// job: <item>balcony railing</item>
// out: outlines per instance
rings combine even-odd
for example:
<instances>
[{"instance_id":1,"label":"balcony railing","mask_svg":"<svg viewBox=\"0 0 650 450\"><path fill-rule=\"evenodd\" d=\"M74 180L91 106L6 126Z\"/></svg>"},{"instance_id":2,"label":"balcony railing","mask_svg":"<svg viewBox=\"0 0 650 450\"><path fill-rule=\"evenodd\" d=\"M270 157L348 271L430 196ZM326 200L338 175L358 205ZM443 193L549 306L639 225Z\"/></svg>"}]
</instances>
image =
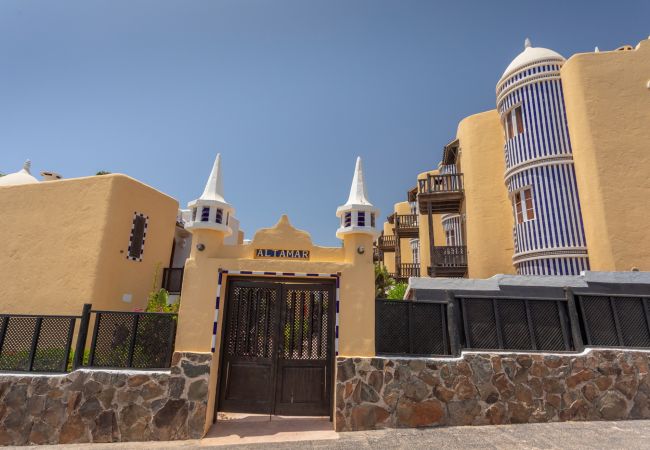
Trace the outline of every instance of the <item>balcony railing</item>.
<instances>
[{"instance_id":1,"label":"balcony railing","mask_svg":"<svg viewBox=\"0 0 650 450\"><path fill-rule=\"evenodd\" d=\"M446 193L463 192L463 174L445 174L433 175L429 174L426 179L418 180L418 190L419 194Z\"/></svg>"},{"instance_id":2,"label":"balcony railing","mask_svg":"<svg viewBox=\"0 0 650 450\"><path fill-rule=\"evenodd\" d=\"M381 235L378 239L377 247L381 250L384 251L395 251L396 239L394 235Z\"/></svg>"},{"instance_id":3,"label":"balcony railing","mask_svg":"<svg viewBox=\"0 0 650 450\"><path fill-rule=\"evenodd\" d=\"M467 271L467 250L466 246L444 246L439 247L434 247L432 253L433 267L429 267L428 275L432 277L461 277L465 275Z\"/></svg>"},{"instance_id":4,"label":"balcony railing","mask_svg":"<svg viewBox=\"0 0 650 450\"><path fill-rule=\"evenodd\" d=\"M163 275L162 288L166 289L170 294L180 294L182 288L183 276L184 268L164 268L163 271Z\"/></svg>"},{"instance_id":5,"label":"balcony railing","mask_svg":"<svg viewBox=\"0 0 650 450\"><path fill-rule=\"evenodd\" d=\"M399 235L412 235L416 238L419 232L418 214L409 214L407 215L395 215L395 233Z\"/></svg>"},{"instance_id":6,"label":"balcony railing","mask_svg":"<svg viewBox=\"0 0 650 450\"><path fill-rule=\"evenodd\" d=\"M373 261L375 262L379 262L383 260L383 256L382 252L377 246L373 247Z\"/></svg>"},{"instance_id":7,"label":"balcony railing","mask_svg":"<svg viewBox=\"0 0 650 450\"><path fill-rule=\"evenodd\" d=\"M420 263L403 263L399 265L398 278L402 279L406 279L410 277L420 277Z\"/></svg>"}]
</instances>

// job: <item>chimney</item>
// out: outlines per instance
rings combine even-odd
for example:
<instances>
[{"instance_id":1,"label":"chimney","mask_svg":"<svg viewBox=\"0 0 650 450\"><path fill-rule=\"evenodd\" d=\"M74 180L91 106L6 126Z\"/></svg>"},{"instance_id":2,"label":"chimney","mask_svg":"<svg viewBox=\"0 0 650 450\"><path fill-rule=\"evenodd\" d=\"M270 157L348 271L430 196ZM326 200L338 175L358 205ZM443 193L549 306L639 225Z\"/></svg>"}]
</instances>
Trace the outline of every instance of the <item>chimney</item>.
<instances>
[{"instance_id":1,"label":"chimney","mask_svg":"<svg viewBox=\"0 0 650 450\"><path fill-rule=\"evenodd\" d=\"M54 181L59 180L63 177L61 175L55 172L47 171L41 171L42 181Z\"/></svg>"}]
</instances>

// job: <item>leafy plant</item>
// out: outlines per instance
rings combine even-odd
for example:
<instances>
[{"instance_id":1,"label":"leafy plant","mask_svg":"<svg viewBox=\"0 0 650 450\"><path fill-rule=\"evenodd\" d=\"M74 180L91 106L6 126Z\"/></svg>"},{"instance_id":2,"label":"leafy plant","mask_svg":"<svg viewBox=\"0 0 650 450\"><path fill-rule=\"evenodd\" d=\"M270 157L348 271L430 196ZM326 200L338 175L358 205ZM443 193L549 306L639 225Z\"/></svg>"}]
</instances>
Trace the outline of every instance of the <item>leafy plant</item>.
<instances>
[{"instance_id":1,"label":"leafy plant","mask_svg":"<svg viewBox=\"0 0 650 450\"><path fill-rule=\"evenodd\" d=\"M98 171L95 175L105 175L110 174L112 173L107 171L102 170Z\"/></svg>"},{"instance_id":2,"label":"leafy plant","mask_svg":"<svg viewBox=\"0 0 650 450\"><path fill-rule=\"evenodd\" d=\"M394 287L395 281L390 276L385 266L379 264L375 264L375 298L386 298L388 292L393 285Z\"/></svg>"},{"instance_id":3,"label":"leafy plant","mask_svg":"<svg viewBox=\"0 0 650 450\"><path fill-rule=\"evenodd\" d=\"M408 283L401 282L395 284L389 289L387 297L388 299L399 300L403 299L408 287Z\"/></svg>"},{"instance_id":4,"label":"leafy plant","mask_svg":"<svg viewBox=\"0 0 650 450\"><path fill-rule=\"evenodd\" d=\"M163 288L157 288L158 282L158 277L161 264L159 263L155 267L152 287L152 291L149 293L147 306L144 312L153 312L176 313L178 312L180 304L180 300L172 304L168 304L169 298L169 292Z\"/></svg>"}]
</instances>

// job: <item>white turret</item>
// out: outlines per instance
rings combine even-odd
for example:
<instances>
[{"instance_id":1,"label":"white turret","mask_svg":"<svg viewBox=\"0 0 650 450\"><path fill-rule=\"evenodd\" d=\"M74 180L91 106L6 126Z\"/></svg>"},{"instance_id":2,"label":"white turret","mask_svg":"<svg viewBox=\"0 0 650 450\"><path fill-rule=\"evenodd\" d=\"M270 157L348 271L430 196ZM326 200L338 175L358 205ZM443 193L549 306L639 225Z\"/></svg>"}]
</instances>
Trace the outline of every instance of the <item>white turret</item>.
<instances>
[{"instance_id":1,"label":"white turret","mask_svg":"<svg viewBox=\"0 0 650 450\"><path fill-rule=\"evenodd\" d=\"M337 208L336 214L340 219L340 226L336 232L337 238L343 238L346 234L357 233L371 234L374 240L380 233L375 229L375 223L379 210L372 205L368 199L366 189L363 173L361 157L357 157L356 165L349 196L347 203Z\"/></svg>"},{"instance_id":2,"label":"white turret","mask_svg":"<svg viewBox=\"0 0 650 450\"><path fill-rule=\"evenodd\" d=\"M225 236L229 236L233 232L229 224L230 217L234 215L234 209L230 204L225 201L223 194L223 186L221 170L221 155L217 154L211 173L201 196L197 199L188 203L191 213L190 220L186 227L187 230L200 229L205 229L225 232Z\"/></svg>"},{"instance_id":3,"label":"white turret","mask_svg":"<svg viewBox=\"0 0 650 450\"><path fill-rule=\"evenodd\" d=\"M31 175L31 162L28 158L24 164L22 169L20 171L13 173L0 177L0 186L7 186L16 185L31 184L38 183L37 179Z\"/></svg>"}]
</instances>

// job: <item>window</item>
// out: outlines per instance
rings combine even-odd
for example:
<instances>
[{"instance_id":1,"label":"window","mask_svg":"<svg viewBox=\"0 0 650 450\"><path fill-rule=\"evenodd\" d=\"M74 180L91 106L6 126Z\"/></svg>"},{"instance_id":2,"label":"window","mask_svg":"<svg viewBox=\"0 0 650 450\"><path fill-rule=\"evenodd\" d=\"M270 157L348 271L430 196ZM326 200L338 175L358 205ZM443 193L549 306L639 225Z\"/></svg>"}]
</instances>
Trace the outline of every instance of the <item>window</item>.
<instances>
[{"instance_id":1,"label":"window","mask_svg":"<svg viewBox=\"0 0 650 450\"><path fill-rule=\"evenodd\" d=\"M375 214L373 213L371 213L371 227L375 228Z\"/></svg>"},{"instance_id":2,"label":"window","mask_svg":"<svg viewBox=\"0 0 650 450\"><path fill-rule=\"evenodd\" d=\"M204 207L202 208L201 217L201 221L204 222L208 222L209 220L210 208L208 207Z\"/></svg>"},{"instance_id":3,"label":"window","mask_svg":"<svg viewBox=\"0 0 650 450\"><path fill-rule=\"evenodd\" d=\"M512 118L511 110L507 113L506 120L506 127L507 138L510 139L514 136Z\"/></svg>"},{"instance_id":4,"label":"window","mask_svg":"<svg viewBox=\"0 0 650 450\"><path fill-rule=\"evenodd\" d=\"M223 215L223 210L221 209L217 209L216 213L216 217L215 219L216 223L220 224L222 223Z\"/></svg>"},{"instance_id":5,"label":"window","mask_svg":"<svg viewBox=\"0 0 650 450\"><path fill-rule=\"evenodd\" d=\"M136 261L142 261L142 256L144 249L148 219L148 217L143 214L136 212L134 216L128 250L127 258Z\"/></svg>"},{"instance_id":6,"label":"window","mask_svg":"<svg viewBox=\"0 0 650 450\"><path fill-rule=\"evenodd\" d=\"M522 108L521 106L517 106L514 110L515 114L516 126L517 130L517 134L522 134L524 131L524 126L522 114Z\"/></svg>"},{"instance_id":7,"label":"window","mask_svg":"<svg viewBox=\"0 0 650 450\"><path fill-rule=\"evenodd\" d=\"M521 104L512 109L507 112L505 118L505 130L507 139L511 139L517 135L524 133L524 127L523 114Z\"/></svg>"},{"instance_id":8,"label":"window","mask_svg":"<svg viewBox=\"0 0 650 450\"><path fill-rule=\"evenodd\" d=\"M346 212L344 215L344 227L350 227L351 225L351 212Z\"/></svg>"},{"instance_id":9,"label":"window","mask_svg":"<svg viewBox=\"0 0 650 450\"><path fill-rule=\"evenodd\" d=\"M358 212L357 215L357 225L361 227L365 227L366 226L365 223L366 223L365 218L365 212Z\"/></svg>"},{"instance_id":10,"label":"window","mask_svg":"<svg viewBox=\"0 0 650 450\"><path fill-rule=\"evenodd\" d=\"M522 190L515 193L513 197L515 214L517 223L520 224L526 221L532 220L535 218L535 214L531 188L527 188Z\"/></svg>"},{"instance_id":11,"label":"window","mask_svg":"<svg viewBox=\"0 0 650 450\"><path fill-rule=\"evenodd\" d=\"M419 239L413 239L415 240L411 240L411 244L412 254L413 263L418 264L420 263L420 257L419 253L420 247Z\"/></svg>"},{"instance_id":12,"label":"window","mask_svg":"<svg viewBox=\"0 0 650 450\"><path fill-rule=\"evenodd\" d=\"M453 229L451 229L446 231L446 240L447 246L456 246L455 234L455 230Z\"/></svg>"}]
</instances>

